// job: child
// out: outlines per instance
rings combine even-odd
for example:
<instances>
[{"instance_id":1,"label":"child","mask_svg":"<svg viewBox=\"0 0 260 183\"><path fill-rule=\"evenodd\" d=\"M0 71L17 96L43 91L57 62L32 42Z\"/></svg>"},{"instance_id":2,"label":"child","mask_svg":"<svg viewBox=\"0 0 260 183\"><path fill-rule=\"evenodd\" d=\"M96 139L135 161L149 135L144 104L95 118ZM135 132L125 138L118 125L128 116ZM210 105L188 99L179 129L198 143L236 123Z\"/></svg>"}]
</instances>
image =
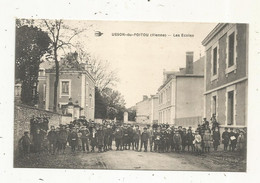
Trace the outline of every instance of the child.
<instances>
[{"instance_id":1,"label":"child","mask_svg":"<svg viewBox=\"0 0 260 183\"><path fill-rule=\"evenodd\" d=\"M181 132L177 130L174 135L173 138L173 139L175 146L175 151L179 153L181 148L182 140L180 133L178 132Z\"/></svg>"},{"instance_id":2,"label":"child","mask_svg":"<svg viewBox=\"0 0 260 183\"><path fill-rule=\"evenodd\" d=\"M246 139L243 131L241 131L240 130L239 135L237 139L237 149L241 154L245 152L244 149L245 151L245 147Z\"/></svg>"},{"instance_id":3,"label":"child","mask_svg":"<svg viewBox=\"0 0 260 183\"><path fill-rule=\"evenodd\" d=\"M226 127L224 132L222 134L222 142L224 145L224 151L227 151L227 148L229 143L229 139L230 135L229 136L228 128Z\"/></svg>"},{"instance_id":4,"label":"child","mask_svg":"<svg viewBox=\"0 0 260 183\"><path fill-rule=\"evenodd\" d=\"M190 150L190 146L192 149L194 137L192 133L192 130L190 129L188 129L188 132L186 136L187 143L188 149L189 152Z\"/></svg>"},{"instance_id":5,"label":"child","mask_svg":"<svg viewBox=\"0 0 260 183\"><path fill-rule=\"evenodd\" d=\"M219 130L220 129L216 128L215 129L213 132L213 143L214 151L217 151L218 147L220 144L220 135Z\"/></svg>"},{"instance_id":6,"label":"child","mask_svg":"<svg viewBox=\"0 0 260 183\"><path fill-rule=\"evenodd\" d=\"M202 151L201 144L202 140L201 135L200 135L198 130L196 130L195 133L195 135L193 143L195 147L195 149L198 155L200 155Z\"/></svg>"},{"instance_id":7,"label":"child","mask_svg":"<svg viewBox=\"0 0 260 183\"><path fill-rule=\"evenodd\" d=\"M69 135L68 137L69 145L70 143L72 153L75 153L76 148L78 140L78 136L76 130L75 126L74 128L73 126L72 131Z\"/></svg>"},{"instance_id":8,"label":"child","mask_svg":"<svg viewBox=\"0 0 260 183\"><path fill-rule=\"evenodd\" d=\"M206 130L204 136L203 134L204 146L204 151L206 152L210 152L210 148L212 141L212 137L209 130Z\"/></svg>"}]
</instances>

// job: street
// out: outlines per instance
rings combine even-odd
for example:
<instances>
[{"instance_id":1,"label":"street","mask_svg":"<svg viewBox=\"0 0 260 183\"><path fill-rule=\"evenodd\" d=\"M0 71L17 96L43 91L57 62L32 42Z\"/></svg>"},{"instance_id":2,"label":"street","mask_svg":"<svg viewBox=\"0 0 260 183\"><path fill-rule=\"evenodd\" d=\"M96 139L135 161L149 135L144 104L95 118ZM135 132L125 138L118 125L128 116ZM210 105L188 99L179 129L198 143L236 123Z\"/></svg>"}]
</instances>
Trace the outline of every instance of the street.
<instances>
[{"instance_id":1,"label":"street","mask_svg":"<svg viewBox=\"0 0 260 183\"><path fill-rule=\"evenodd\" d=\"M30 154L29 157L23 158L17 158L14 163L14 167L41 168L51 168L94 169L108 169L121 170L125 169L134 170L163 170L186 171L246 171L246 161L235 152L222 152L224 151L213 152L199 156L194 155L189 152L179 153L167 153L145 152L138 152L130 150L116 151L115 150L101 153L89 153L77 152L71 155L70 148L67 148L66 153L57 155L51 155L45 152L41 154Z\"/></svg>"}]
</instances>

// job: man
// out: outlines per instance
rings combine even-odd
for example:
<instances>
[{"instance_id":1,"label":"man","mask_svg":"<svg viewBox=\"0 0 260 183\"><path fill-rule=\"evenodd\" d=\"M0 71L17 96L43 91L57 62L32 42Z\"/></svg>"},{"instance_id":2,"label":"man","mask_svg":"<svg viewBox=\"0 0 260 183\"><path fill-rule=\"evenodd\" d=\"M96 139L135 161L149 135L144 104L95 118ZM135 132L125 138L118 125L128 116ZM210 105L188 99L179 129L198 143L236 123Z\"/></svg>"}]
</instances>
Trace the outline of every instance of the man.
<instances>
[{"instance_id":1,"label":"man","mask_svg":"<svg viewBox=\"0 0 260 183\"><path fill-rule=\"evenodd\" d=\"M212 114L211 122L212 124L212 131L215 131L216 127L219 131L219 124L216 119L216 115L214 114Z\"/></svg>"},{"instance_id":2,"label":"man","mask_svg":"<svg viewBox=\"0 0 260 183\"><path fill-rule=\"evenodd\" d=\"M173 137L173 139L175 146L175 151L179 153L181 148L182 140L180 133L179 132L181 131L177 130L179 131L176 131Z\"/></svg>"},{"instance_id":3,"label":"man","mask_svg":"<svg viewBox=\"0 0 260 183\"><path fill-rule=\"evenodd\" d=\"M40 153L41 152L41 148L43 139L43 135L40 133L40 129L37 129L35 134L33 136L33 143L34 149L36 153Z\"/></svg>"},{"instance_id":4,"label":"man","mask_svg":"<svg viewBox=\"0 0 260 183\"><path fill-rule=\"evenodd\" d=\"M49 154L50 152L53 156L54 155L57 143L57 134L55 130L55 127L53 126L51 126L51 132L50 130L47 136L49 143Z\"/></svg>"},{"instance_id":5,"label":"man","mask_svg":"<svg viewBox=\"0 0 260 183\"><path fill-rule=\"evenodd\" d=\"M82 144L82 148L83 152L86 152L86 149L88 153L89 151L89 140L90 132L88 128L85 127L87 126L83 126L81 130L82 136L81 135Z\"/></svg>"},{"instance_id":6,"label":"man","mask_svg":"<svg viewBox=\"0 0 260 183\"><path fill-rule=\"evenodd\" d=\"M112 146L113 134L113 128L112 130L111 125L107 125L107 130L108 144L108 150L112 150Z\"/></svg>"},{"instance_id":7,"label":"man","mask_svg":"<svg viewBox=\"0 0 260 183\"><path fill-rule=\"evenodd\" d=\"M118 126L115 131L114 134L116 146L116 150L118 151L119 150L123 150L122 143L123 133L121 129L118 127L120 126Z\"/></svg>"},{"instance_id":8,"label":"man","mask_svg":"<svg viewBox=\"0 0 260 183\"><path fill-rule=\"evenodd\" d=\"M28 155L30 152L30 145L32 144L29 136L29 134L26 130L26 132L24 132L24 137L23 135L19 141L19 144L21 144L22 150L22 152L23 156Z\"/></svg>"},{"instance_id":9,"label":"man","mask_svg":"<svg viewBox=\"0 0 260 183\"><path fill-rule=\"evenodd\" d=\"M147 125L147 131L149 138L149 140L150 152L154 151L153 150L153 129L149 127L151 126L149 125Z\"/></svg>"},{"instance_id":10,"label":"man","mask_svg":"<svg viewBox=\"0 0 260 183\"><path fill-rule=\"evenodd\" d=\"M188 149L188 153L190 150L191 147L191 150L194 150L192 149L193 145L194 137L192 133L192 131L189 127L188 132L186 136L186 138Z\"/></svg>"},{"instance_id":11,"label":"man","mask_svg":"<svg viewBox=\"0 0 260 183\"><path fill-rule=\"evenodd\" d=\"M182 144L182 150L184 153L185 149L186 145L187 145L186 132L186 128L183 128L183 133L181 134Z\"/></svg>"},{"instance_id":12,"label":"man","mask_svg":"<svg viewBox=\"0 0 260 183\"><path fill-rule=\"evenodd\" d=\"M60 145L60 149L62 152L63 155L65 152L66 147L68 138L68 134L67 130L66 130L64 125L62 125L58 135L58 137Z\"/></svg>"},{"instance_id":13,"label":"man","mask_svg":"<svg viewBox=\"0 0 260 183\"><path fill-rule=\"evenodd\" d=\"M139 127L140 126L136 125L133 131L133 135L134 133L133 138L133 150L134 150L138 151L139 147L139 144L141 133L139 129Z\"/></svg>"},{"instance_id":14,"label":"man","mask_svg":"<svg viewBox=\"0 0 260 183\"><path fill-rule=\"evenodd\" d=\"M130 149L130 148L133 143L133 137L134 133L133 135L133 129L131 125L132 124L128 124L127 129L128 136L127 139L127 143L129 151Z\"/></svg>"},{"instance_id":15,"label":"man","mask_svg":"<svg viewBox=\"0 0 260 183\"><path fill-rule=\"evenodd\" d=\"M97 140L98 152L101 153L102 151L102 149L104 145L104 134L103 130L101 126L99 127L98 125L96 128L97 132L96 137L97 135Z\"/></svg>"},{"instance_id":16,"label":"man","mask_svg":"<svg viewBox=\"0 0 260 183\"><path fill-rule=\"evenodd\" d=\"M147 152L147 147L149 136L148 131L147 133L147 129L148 128L144 127L144 130L141 136L141 147L139 151L142 151L142 147L144 146L144 152Z\"/></svg>"},{"instance_id":17,"label":"man","mask_svg":"<svg viewBox=\"0 0 260 183\"><path fill-rule=\"evenodd\" d=\"M72 127L72 132L69 134L68 139L69 143L71 147L71 152L74 153L75 153L76 147L78 143L78 136L76 130L76 128L74 127Z\"/></svg>"},{"instance_id":18,"label":"man","mask_svg":"<svg viewBox=\"0 0 260 183\"><path fill-rule=\"evenodd\" d=\"M229 142L230 135L228 131L228 129L229 128L225 127L225 130L222 134L222 142L224 145L224 151L227 151L227 149Z\"/></svg>"},{"instance_id":19,"label":"man","mask_svg":"<svg viewBox=\"0 0 260 183\"><path fill-rule=\"evenodd\" d=\"M124 125L122 130L123 132L123 149L126 150L127 150L128 143L129 139L129 134L127 129L127 125Z\"/></svg>"}]
</instances>

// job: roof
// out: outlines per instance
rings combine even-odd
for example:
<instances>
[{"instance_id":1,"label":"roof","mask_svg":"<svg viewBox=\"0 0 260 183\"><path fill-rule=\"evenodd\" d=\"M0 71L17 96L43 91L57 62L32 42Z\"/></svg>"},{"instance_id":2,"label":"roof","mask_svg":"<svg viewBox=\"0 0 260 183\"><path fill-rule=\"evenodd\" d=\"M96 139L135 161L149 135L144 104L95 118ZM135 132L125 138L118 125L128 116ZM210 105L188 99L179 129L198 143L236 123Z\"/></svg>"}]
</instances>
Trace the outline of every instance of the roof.
<instances>
[{"instance_id":1,"label":"roof","mask_svg":"<svg viewBox=\"0 0 260 183\"><path fill-rule=\"evenodd\" d=\"M227 25L227 23L220 23L216 25L214 29L210 32L202 42L203 47L204 46L208 44L210 40L211 41L217 33L221 30L223 30L221 29Z\"/></svg>"},{"instance_id":2,"label":"roof","mask_svg":"<svg viewBox=\"0 0 260 183\"><path fill-rule=\"evenodd\" d=\"M180 77L204 77L204 62L205 56L204 56L197 60L198 61L193 62L193 74L186 74L186 68L181 68L180 71L164 71L164 74L168 74L167 79L159 88L158 91L160 90L170 82L173 78Z\"/></svg>"}]
</instances>

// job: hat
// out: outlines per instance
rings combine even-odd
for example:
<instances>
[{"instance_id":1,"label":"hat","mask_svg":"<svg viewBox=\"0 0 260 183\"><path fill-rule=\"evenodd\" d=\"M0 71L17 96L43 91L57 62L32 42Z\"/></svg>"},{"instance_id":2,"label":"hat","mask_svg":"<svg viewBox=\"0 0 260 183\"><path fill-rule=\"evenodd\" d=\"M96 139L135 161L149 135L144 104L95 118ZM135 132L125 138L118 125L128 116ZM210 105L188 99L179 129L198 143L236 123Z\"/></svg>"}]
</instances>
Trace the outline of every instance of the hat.
<instances>
[{"instance_id":1,"label":"hat","mask_svg":"<svg viewBox=\"0 0 260 183\"><path fill-rule=\"evenodd\" d=\"M228 130L227 126L226 128L225 126L225 130Z\"/></svg>"},{"instance_id":2,"label":"hat","mask_svg":"<svg viewBox=\"0 0 260 183\"><path fill-rule=\"evenodd\" d=\"M230 130L233 130L233 128L230 128Z\"/></svg>"},{"instance_id":3,"label":"hat","mask_svg":"<svg viewBox=\"0 0 260 183\"><path fill-rule=\"evenodd\" d=\"M147 127L142 128L145 129L147 129Z\"/></svg>"}]
</instances>

